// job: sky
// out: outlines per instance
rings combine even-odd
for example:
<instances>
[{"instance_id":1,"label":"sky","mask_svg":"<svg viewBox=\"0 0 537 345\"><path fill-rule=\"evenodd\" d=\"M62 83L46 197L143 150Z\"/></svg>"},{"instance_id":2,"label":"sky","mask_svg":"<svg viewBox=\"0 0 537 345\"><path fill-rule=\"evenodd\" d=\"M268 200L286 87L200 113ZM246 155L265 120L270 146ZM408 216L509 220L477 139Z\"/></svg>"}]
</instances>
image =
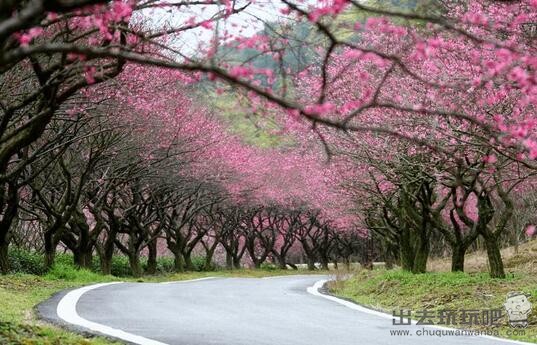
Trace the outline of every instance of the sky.
<instances>
[{"instance_id":1,"label":"sky","mask_svg":"<svg viewBox=\"0 0 537 345\"><path fill-rule=\"evenodd\" d=\"M260 0L256 0L255 3L251 4L243 11L237 14L233 14L230 18L220 21L217 29L221 32L226 30L233 35L248 37L263 29L263 22L268 21L272 22L285 19L279 11L284 7L280 1ZM204 6L182 7L180 11L169 11L160 9L145 13L144 15L150 17L156 27L160 27L168 25L177 27L177 26L187 22L190 18L195 17L197 22L210 18L219 10L217 6L212 5ZM180 35L180 37L174 42L174 46L182 52L187 54L194 53L199 49L200 44L204 45L210 42L215 32L215 29L196 28ZM249 1L241 0L237 0L236 9L243 6Z\"/></svg>"}]
</instances>

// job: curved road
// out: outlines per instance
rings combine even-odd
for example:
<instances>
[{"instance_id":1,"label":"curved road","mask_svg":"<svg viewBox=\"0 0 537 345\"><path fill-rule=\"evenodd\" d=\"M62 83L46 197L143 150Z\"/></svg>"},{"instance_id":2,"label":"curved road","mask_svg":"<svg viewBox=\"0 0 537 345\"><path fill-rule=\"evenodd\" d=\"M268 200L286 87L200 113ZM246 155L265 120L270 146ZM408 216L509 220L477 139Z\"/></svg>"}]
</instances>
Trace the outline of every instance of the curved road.
<instances>
[{"instance_id":1,"label":"curved road","mask_svg":"<svg viewBox=\"0 0 537 345\"><path fill-rule=\"evenodd\" d=\"M325 276L287 276L261 279L247 278L219 278L182 282L154 284L142 283L123 283L80 289L58 295L38 307L40 314L48 320L62 321L58 314L71 323L70 327L80 331L85 329L79 325L94 325L93 330L118 336L133 343L153 345L356 345L396 344L400 345L429 344L507 344L507 341L478 337L449 336L445 337L408 335L404 336L392 336L389 330L410 330L412 334L423 326L393 326L391 318L356 307L347 302L338 303L317 293L317 288L306 290Z\"/></svg>"}]
</instances>

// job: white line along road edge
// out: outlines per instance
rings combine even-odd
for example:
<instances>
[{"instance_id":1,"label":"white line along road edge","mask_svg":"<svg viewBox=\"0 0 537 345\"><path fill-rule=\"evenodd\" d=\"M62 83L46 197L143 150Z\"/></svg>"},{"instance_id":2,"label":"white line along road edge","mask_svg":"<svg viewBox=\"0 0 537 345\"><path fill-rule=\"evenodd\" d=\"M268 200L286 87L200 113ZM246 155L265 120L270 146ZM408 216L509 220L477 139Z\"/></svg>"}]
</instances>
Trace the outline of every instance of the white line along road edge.
<instances>
[{"instance_id":1,"label":"white line along road edge","mask_svg":"<svg viewBox=\"0 0 537 345\"><path fill-rule=\"evenodd\" d=\"M381 317L391 319L394 317L388 314L377 311L367 308L361 306L357 304L329 295L324 294L318 291L330 280L321 280L316 282L313 286L307 288L307 292L313 295L325 298L355 310L369 314L375 315Z\"/></svg>"},{"instance_id":2,"label":"white line along road edge","mask_svg":"<svg viewBox=\"0 0 537 345\"><path fill-rule=\"evenodd\" d=\"M91 285L68 292L60 301L57 306L57 316L68 323L86 328L99 333L140 345L169 345L164 343L133 334L87 320L79 316L76 310L77 303L84 293L102 287L120 283L118 282L114 282L110 283L107 283Z\"/></svg>"},{"instance_id":3,"label":"white line along road edge","mask_svg":"<svg viewBox=\"0 0 537 345\"><path fill-rule=\"evenodd\" d=\"M182 280L176 281L162 282L159 284L176 284L183 283L196 282L200 281L216 279L218 277L203 277L205 278L200 278L188 280Z\"/></svg>"},{"instance_id":4,"label":"white line along road edge","mask_svg":"<svg viewBox=\"0 0 537 345\"><path fill-rule=\"evenodd\" d=\"M355 303L338 298L334 296L329 295L319 292L319 288L320 290L328 280L321 280L316 282L313 286L307 288L307 292L315 296L321 297L335 302L343 305L347 307L358 311L388 319L393 319L393 315L388 314L367 308L361 306ZM484 335L480 335L479 337L512 344L529 345L533 345L530 343L507 339ZM452 328L445 327L439 326L426 326L426 328L430 328L448 330L455 330ZM417 323L414 319L410 322L414 325Z\"/></svg>"}]
</instances>

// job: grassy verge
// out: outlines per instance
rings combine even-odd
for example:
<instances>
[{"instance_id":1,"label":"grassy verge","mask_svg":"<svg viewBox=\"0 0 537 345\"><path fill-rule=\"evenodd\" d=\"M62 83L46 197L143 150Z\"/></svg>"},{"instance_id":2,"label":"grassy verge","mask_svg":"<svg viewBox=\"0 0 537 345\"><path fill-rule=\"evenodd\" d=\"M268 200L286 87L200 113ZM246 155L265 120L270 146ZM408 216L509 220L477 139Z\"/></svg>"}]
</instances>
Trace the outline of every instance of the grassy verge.
<instances>
[{"instance_id":1,"label":"grassy verge","mask_svg":"<svg viewBox=\"0 0 537 345\"><path fill-rule=\"evenodd\" d=\"M483 310L502 309L504 316L499 322L500 326L481 325L465 326L449 325L453 327L486 331L498 331L499 336L512 339L537 343L537 316L530 316L529 325L524 334L513 334L513 329L508 326L503 306L507 293L511 291L519 291L531 294L530 301L534 301L534 311L537 307L537 278L532 274L521 272L512 272L507 279L491 279L487 273L466 273L434 272L423 274L413 274L399 270L388 270L368 271L363 270L358 272L348 280L337 280L331 283L329 287L334 294L354 301L365 306L392 314L393 311L410 310L414 316L418 312L423 310L432 311L435 316L439 310L455 310L459 319L462 310ZM434 318L433 322L438 323L438 318ZM405 329L402 325L397 329Z\"/></svg>"},{"instance_id":2,"label":"grassy verge","mask_svg":"<svg viewBox=\"0 0 537 345\"><path fill-rule=\"evenodd\" d=\"M198 272L152 276L140 279L128 278L119 278L112 276L104 276L87 270L77 270L72 267L59 264L46 275L40 276L25 274L13 274L0 276L0 345L93 345L118 344L99 337L85 338L57 327L51 326L37 320L33 309L35 305L47 299L55 293L64 289L96 283L116 281L147 282L178 281L214 276L221 277L249 277L256 278L270 276L297 274L297 271L287 270L238 270L232 271ZM304 270L299 273L309 273Z\"/></svg>"}]
</instances>

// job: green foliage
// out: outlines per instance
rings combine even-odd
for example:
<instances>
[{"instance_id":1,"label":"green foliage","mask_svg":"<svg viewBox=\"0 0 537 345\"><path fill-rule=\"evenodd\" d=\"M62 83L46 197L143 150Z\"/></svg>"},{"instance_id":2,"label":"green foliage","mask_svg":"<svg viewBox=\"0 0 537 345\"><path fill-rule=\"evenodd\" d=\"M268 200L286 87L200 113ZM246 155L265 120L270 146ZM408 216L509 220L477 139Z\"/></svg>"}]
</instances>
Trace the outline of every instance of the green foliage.
<instances>
[{"instance_id":1,"label":"green foliage","mask_svg":"<svg viewBox=\"0 0 537 345\"><path fill-rule=\"evenodd\" d=\"M101 338L86 339L81 336L68 333L68 332L50 327L46 327L23 324L17 324L9 322L0 322L0 344L5 345L50 345L54 344L69 345L91 345L118 344Z\"/></svg>"},{"instance_id":2,"label":"green foliage","mask_svg":"<svg viewBox=\"0 0 537 345\"><path fill-rule=\"evenodd\" d=\"M317 34L317 31L314 25L308 21L301 21L290 24L285 22L269 22L265 23L265 27L257 34L267 37L271 40L278 41L284 36L288 41L287 48L283 55L283 66L288 69L293 73L300 71L309 66L317 57L314 44L304 45L303 42L319 43L319 39L326 39L322 36ZM273 59L269 54L265 54L261 51L254 48L238 48L235 46L224 46L219 48L217 58L221 61L225 61L233 65L248 63L252 66L259 69L269 69L276 72L280 69L280 62ZM264 86L268 86L266 78L260 76L256 79ZM280 90L277 85L274 91Z\"/></svg>"},{"instance_id":3,"label":"green foliage","mask_svg":"<svg viewBox=\"0 0 537 345\"><path fill-rule=\"evenodd\" d=\"M372 271L362 270L349 279L329 284L331 291L339 296L347 298L372 308L390 313L394 310L407 309L414 312L420 310L486 310L502 308L507 293L511 291L520 291L532 294L532 300L537 299L536 279L534 275L520 272L509 275L506 279L495 279L490 277L488 273L439 272L416 274L400 270L378 270ZM526 336L514 336L506 332L509 328L506 321L499 329L500 335L514 339L537 342L536 325L530 319L530 326Z\"/></svg>"},{"instance_id":4,"label":"green foliage","mask_svg":"<svg viewBox=\"0 0 537 345\"><path fill-rule=\"evenodd\" d=\"M168 273L172 273L175 271L174 260L172 257L159 257L157 260L157 273L163 274ZM143 268L146 269L146 267Z\"/></svg>"},{"instance_id":5,"label":"green foliage","mask_svg":"<svg viewBox=\"0 0 537 345\"><path fill-rule=\"evenodd\" d=\"M103 276L99 274L86 269L77 269L73 264L67 265L63 263L56 263L49 271L45 276L46 279L57 280L74 281L82 283L88 283L98 281L103 279Z\"/></svg>"},{"instance_id":6,"label":"green foliage","mask_svg":"<svg viewBox=\"0 0 537 345\"><path fill-rule=\"evenodd\" d=\"M192 261L193 271L200 272L204 271L205 267L205 257L203 256L194 256L193 258L192 256Z\"/></svg>"},{"instance_id":7,"label":"green foliage","mask_svg":"<svg viewBox=\"0 0 537 345\"><path fill-rule=\"evenodd\" d=\"M127 277L132 275L132 274L127 256L118 255L117 256L113 256L111 264L111 272L113 276L122 277ZM143 261L142 259L142 268L143 266Z\"/></svg>"},{"instance_id":8,"label":"green foliage","mask_svg":"<svg viewBox=\"0 0 537 345\"><path fill-rule=\"evenodd\" d=\"M55 262L56 264L60 264L68 266L74 266L74 259L72 254L68 253L57 253L55 257Z\"/></svg>"},{"instance_id":9,"label":"green foliage","mask_svg":"<svg viewBox=\"0 0 537 345\"><path fill-rule=\"evenodd\" d=\"M270 271L278 270L279 268L275 265L271 263L262 263L260 267L260 269Z\"/></svg>"},{"instance_id":10,"label":"green foliage","mask_svg":"<svg viewBox=\"0 0 537 345\"><path fill-rule=\"evenodd\" d=\"M46 269L44 263L42 255L35 252L32 252L14 247L9 249L9 260L11 269L13 273L21 273L37 275L42 275L46 273Z\"/></svg>"},{"instance_id":11,"label":"green foliage","mask_svg":"<svg viewBox=\"0 0 537 345\"><path fill-rule=\"evenodd\" d=\"M388 1L380 0L369 0L361 3L371 9L399 13L411 14L421 16L440 16L446 12L445 6L440 0L392 0ZM372 11L367 11L354 8L339 16L338 22L349 23L360 22L364 23L368 18L381 16L383 15ZM408 19L397 16L391 16L389 20L398 25L416 27L425 27L427 21L414 19Z\"/></svg>"},{"instance_id":12,"label":"green foliage","mask_svg":"<svg viewBox=\"0 0 537 345\"><path fill-rule=\"evenodd\" d=\"M58 253L55 258L55 265L48 273L44 265L43 254L29 251L14 247L10 249L9 256L10 262L12 269L12 273L45 276L52 279L63 279L69 281L79 281L83 282L90 281L97 278L101 272L100 265L100 260L98 256L94 256L90 270L82 270L74 265L73 255L68 253ZM117 255L112 257L111 268L112 276L119 277L131 277L132 274L128 258L122 255ZM175 272L174 259L171 257L159 257L157 260L157 274L169 274ZM193 271L200 272L205 270L205 256L194 256L192 259ZM147 258L142 257L140 261L144 271L147 271ZM217 268L212 266L209 271L213 271Z\"/></svg>"},{"instance_id":13,"label":"green foliage","mask_svg":"<svg viewBox=\"0 0 537 345\"><path fill-rule=\"evenodd\" d=\"M242 106L240 100L235 96L230 94L216 95L210 92L205 96L207 104L208 102L213 108L218 109L218 114L229 127L230 132L240 137L247 144L263 148L268 148L285 146L291 144L291 138L276 134L275 133L281 129L274 119L272 114L259 109L259 113L252 114L249 107L246 105Z\"/></svg>"}]
</instances>

